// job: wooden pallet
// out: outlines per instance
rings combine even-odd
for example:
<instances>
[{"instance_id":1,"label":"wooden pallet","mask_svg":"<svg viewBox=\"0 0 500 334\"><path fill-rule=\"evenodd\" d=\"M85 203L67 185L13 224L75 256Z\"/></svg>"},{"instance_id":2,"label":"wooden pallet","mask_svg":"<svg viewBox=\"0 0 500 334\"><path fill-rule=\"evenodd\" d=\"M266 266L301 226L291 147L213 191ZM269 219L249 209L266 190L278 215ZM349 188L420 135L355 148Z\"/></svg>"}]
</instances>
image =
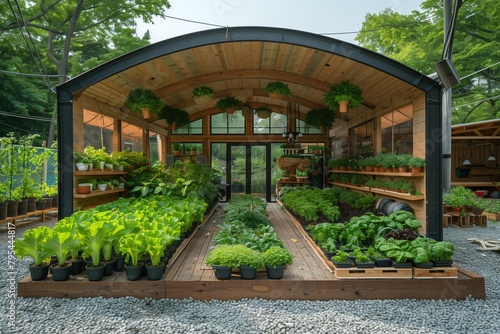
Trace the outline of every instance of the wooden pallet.
<instances>
[{"instance_id":1,"label":"wooden pallet","mask_svg":"<svg viewBox=\"0 0 500 334\"><path fill-rule=\"evenodd\" d=\"M456 267L444 267L424 268L419 268L413 267L413 279L423 279L446 278L458 278L458 271Z\"/></svg>"},{"instance_id":2,"label":"wooden pallet","mask_svg":"<svg viewBox=\"0 0 500 334\"><path fill-rule=\"evenodd\" d=\"M352 268L338 268L334 266L334 274L337 279L392 279L396 278L400 279L404 278L411 279L412 277L412 268L400 268L386 267L364 268L350 267Z\"/></svg>"}]
</instances>

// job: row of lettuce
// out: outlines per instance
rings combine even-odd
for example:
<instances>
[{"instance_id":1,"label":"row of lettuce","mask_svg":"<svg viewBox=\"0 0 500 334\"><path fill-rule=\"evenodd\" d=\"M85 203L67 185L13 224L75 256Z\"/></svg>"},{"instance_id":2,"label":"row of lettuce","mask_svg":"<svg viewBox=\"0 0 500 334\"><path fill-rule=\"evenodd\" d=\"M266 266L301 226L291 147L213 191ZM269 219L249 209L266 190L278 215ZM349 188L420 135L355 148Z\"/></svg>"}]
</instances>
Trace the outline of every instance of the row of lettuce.
<instances>
[{"instance_id":1,"label":"row of lettuce","mask_svg":"<svg viewBox=\"0 0 500 334\"><path fill-rule=\"evenodd\" d=\"M210 205L214 205L218 200L220 180L220 173L206 166L189 163L181 163L168 167L162 164L140 168L131 174L132 192L137 197L123 198L88 210L78 211L58 221L53 228L42 226L27 230L22 237L15 240L14 245L15 254L20 258L29 257L33 259L35 266L47 265L51 259L57 258L57 262L54 266L64 267L81 258L88 261L88 266L97 267L117 256L126 256L126 261L136 266L141 258L147 258L153 266L164 265L160 260L165 257L167 247L178 242L193 226L202 221Z\"/></svg>"},{"instance_id":2,"label":"row of lettuce","mask_svg":"<svg viewBox=\"0 0 500 334\"><path fill-rule=\"evenodd\" d=\"M283 203L288 210L307 221L303 225L317 245L326 253L334 254L339 251L351 252L357 249L370 249L371 255L383 256L392 260L397 263L403 263L412 262L417 265L426 262L451 262L454 248L452 243L444 241L439 242L433 239L420 236L417 232L422 225L410 211L397 211L387 216L375 214L371 200L373 197L355 193L338 187L321 189L307 187L287 189L282 196ZM337 222L340 213L338 205L347 201L351 206L368 209L365 214L354 216L342 223ZM320 215L326 217L328 221L321 223L315 223Z\"/></svg>"},{"instance_id":3,"label":"row of lettuce","mask_svg":"<svg viewBox=\"0 0 500 334\"><path fill-rule=\"evenodd\" d=\"M237 195L232 197L225 207L226 212L224 222L220 225L217 233L214 237L214 245L207 255L206 264L217 270L222 266L232 270L244 267L250 267L254 273L250 278L254 278L259 269L266 267L269 275L269 270L280 267L282 276L273 278L278 278L282 277L284 266L291 264L293 260L292 255L284 246L272 226L266 210L267 205L261 198L250 195ZM230 275L222 277L215 274L220 279L229 279Z\"/></svg>"}]
</instances>

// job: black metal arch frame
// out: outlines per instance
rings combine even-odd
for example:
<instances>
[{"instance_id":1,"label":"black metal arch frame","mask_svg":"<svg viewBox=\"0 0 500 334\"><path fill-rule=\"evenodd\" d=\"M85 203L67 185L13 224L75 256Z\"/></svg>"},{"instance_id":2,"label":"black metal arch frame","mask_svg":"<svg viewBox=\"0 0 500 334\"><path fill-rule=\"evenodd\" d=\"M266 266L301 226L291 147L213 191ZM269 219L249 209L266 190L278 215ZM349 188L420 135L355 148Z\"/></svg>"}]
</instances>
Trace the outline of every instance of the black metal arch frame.
<instances>
[{"instance_id":1,"label":"black metal arch frame","mask_svg":"<svg viewBox=\"0 0 500 334\"><path fill-rule=\"evenodd\" d=\"M296 45L324 51L359 62L382 71L408 83L425 92L426 99L425 122L426 172L426 207L427 235L437 240L442 240L442 166L440 158L442 154L441 86L434 80L400 63L371 51L342 41L319 35L295 30L269 27L234 27L209 30L193 33L165 40L128 53L84 73L56 87L59 153L58 157L59 169L59 220L72 214L73 196L73 165L72 96L90 86L117 73L139 64L167 54L205 45L246 41L264 41Z\"/></svg>"}]
</instances>

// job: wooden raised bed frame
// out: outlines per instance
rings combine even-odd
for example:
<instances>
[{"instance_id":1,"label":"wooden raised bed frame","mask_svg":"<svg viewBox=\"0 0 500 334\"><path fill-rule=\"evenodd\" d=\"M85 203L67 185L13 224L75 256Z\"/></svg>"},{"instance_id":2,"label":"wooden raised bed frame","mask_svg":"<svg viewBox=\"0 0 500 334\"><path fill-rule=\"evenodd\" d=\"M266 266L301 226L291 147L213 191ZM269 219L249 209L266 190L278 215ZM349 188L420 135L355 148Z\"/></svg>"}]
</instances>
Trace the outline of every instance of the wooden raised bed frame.
<instances>
[{"instance_id":1,"label":"wooden raised bed frame","mask_svg":"<svg viewBox=\"0 0 500 334\"><path fill-rule=\"evenodd\" d=\"M98 282L89 282L84 273L64 282L54 282L50 277L43 281L33 282L29 277L18 282L18 295L24 297L40 297L73 298L102 296L110 298L128 296L159 299L164 298L206 300L239 300L245 298L261 298L271 300L283 299L300 300L323 300L342 299L346 300L367 299L450 299L463 300L469 296L478 299L486 299L484 281L483 277L458 267L458 278L418 279L400 278L343 280L335 278L334 272L305 236L302 228L298 228L286 211L282 210L278 204L269 203L268 208L269 216L278 235L294 256L294 263L286 268L284 278L280 280L268 280L265 272L258 272L256 280L241 280L236 272L230 280L220 281L214 278L213 270L205 265L205 255L213 244L212 239L224 219L224 213L221 207L216 208L197 229L190 239L186 239L170 261L163 279L159 281L150 281L145 278L135 282L127 281L125 273L116 273Z\"/></svg>"}]
</instances>

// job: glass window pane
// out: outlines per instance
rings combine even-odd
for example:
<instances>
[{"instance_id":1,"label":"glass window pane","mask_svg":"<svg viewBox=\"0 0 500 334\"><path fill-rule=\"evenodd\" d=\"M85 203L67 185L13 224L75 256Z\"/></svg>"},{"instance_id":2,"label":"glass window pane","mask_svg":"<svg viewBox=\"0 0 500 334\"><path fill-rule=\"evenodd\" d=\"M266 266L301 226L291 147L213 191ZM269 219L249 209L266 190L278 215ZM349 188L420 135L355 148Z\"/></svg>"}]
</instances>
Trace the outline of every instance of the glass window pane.
<instances>
[{"instance_id":1,"label":"glass window pane","mask_svg":"<svg viewBox=\"0 0 500 334\"><path fill-rule=\"evenodd\" d=\"M84 147L89 146L99 149L104 146L109 154L112 148L113 119L113 118L107 116L103 116L99 114L86 109L84 109Z\"/></svg>"},{"instance_id":2,"label":"glass window pane","mask_svg":"<svg viewBox=\"0 0 500 334\"><path fill-rule=\"evenodd\" d=\"M221 113L211 115L211 120L210 124L211 130L211 134L245 134L245 117L242 115L241 110L236 110L233 114Z\"/></svg>"},{"instance_id":3,"label":"glass window pane","mask_svg":"<svg viewBox=\"0 0 500 334\"><path fill-rule=\"evenodd\" d=\"M123 121L121 122L122 127L121 131L122 135L121 141L122 147L122 151L127 150L139 152L143 152L143 130L142 128Z\"/></svg>"},{"instance_id":4,"label":"glass window pane","mask_svg":"<svg viewBox=\"0 0 500 334\"><path fill-rule=\"evenodd\" d=\"M407 105L381 116L382 152L386 153L405 154L413 154L413 105Z\"/></svg>"},{"instance_id":5,"label":"glass window pane","mask_svg":"<svg viewBox=\"0 0 500 334\"><path fill-rule=\"evenodd\" d=\"M188 134L199 135L203 134L203 119L201 118L192 122L186 126L184 126L172 131L173 136L174 135L184 135Z\"/></svg>"}]
</instances>

